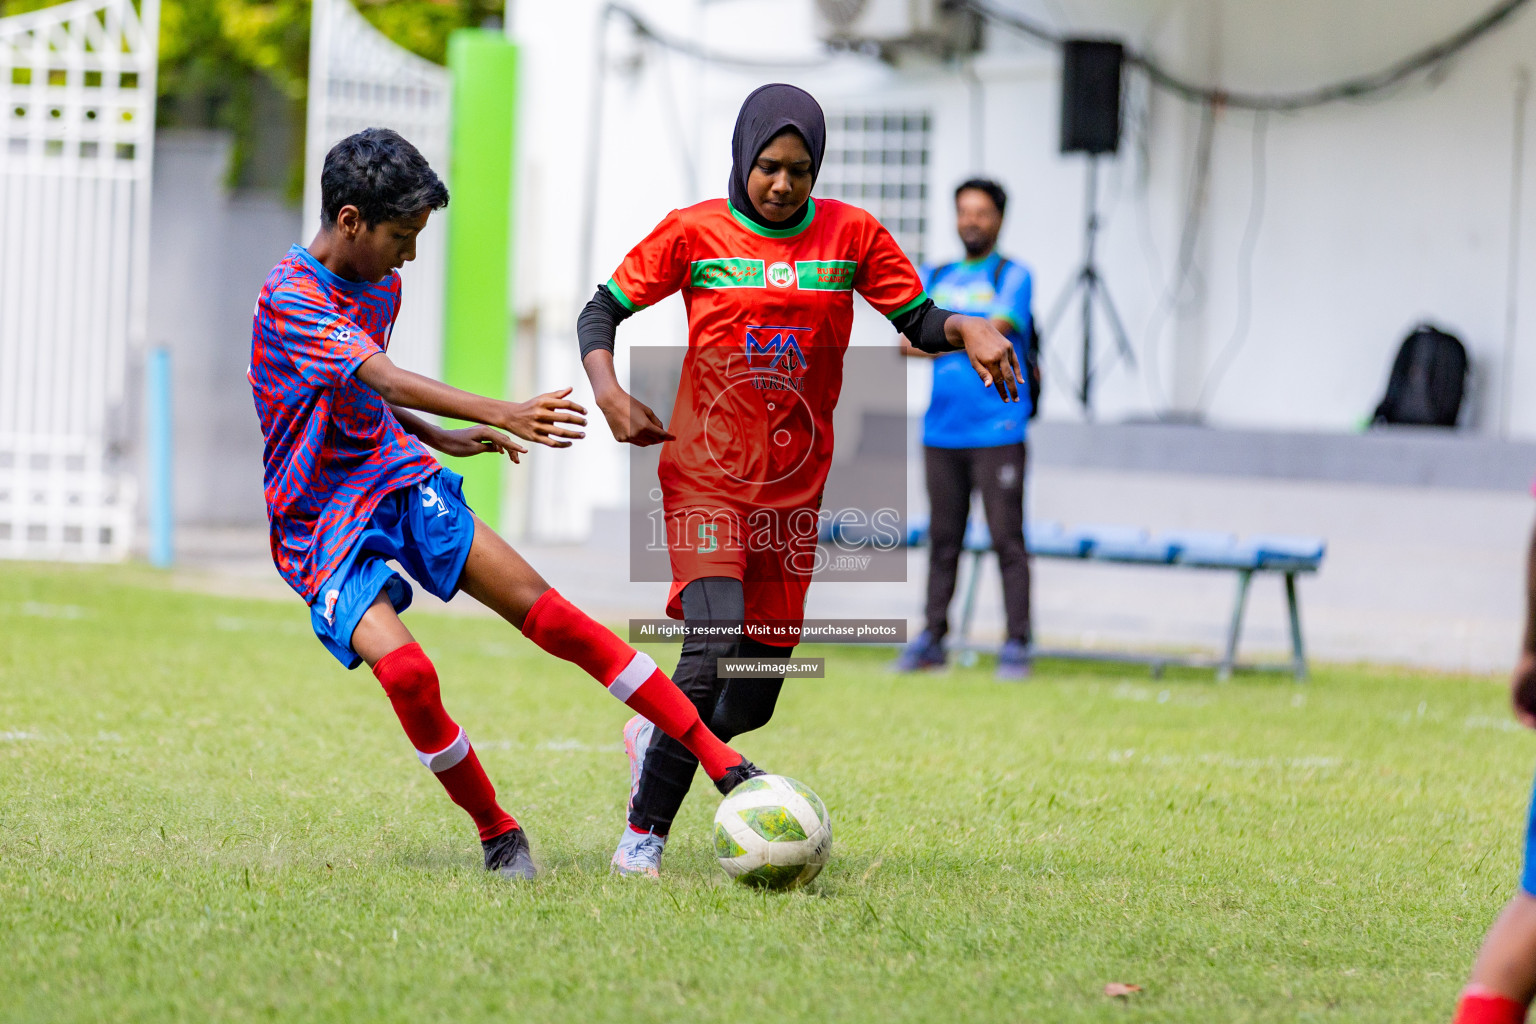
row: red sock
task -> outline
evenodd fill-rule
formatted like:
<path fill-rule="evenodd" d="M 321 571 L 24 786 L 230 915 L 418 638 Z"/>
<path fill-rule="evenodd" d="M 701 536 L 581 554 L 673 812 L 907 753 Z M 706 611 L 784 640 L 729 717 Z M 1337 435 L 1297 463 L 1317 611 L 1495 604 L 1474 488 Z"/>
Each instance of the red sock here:
<path fill-rule="evenodd" d="M 1463 991 L 1453 1024 L 1525 1024 L 1527 1007 L 1517 1001 L 1483 988 L 1470 986 Z"/>
<path fill-rule="evenodd" d="M 549 653 L 580 666 L 609 689 L 613 695 L 665 733 L 683 744 L 699 761 L 710 778 L 715 781 L 744 759 L 719 739 L 703 723 L 696 708 L 649 656 L 639 652 L 550 589 L 537 599 L 527 615 L 522 630 L 529 639 Z"/>
<path fill-rule="evenodd" d="M 517 827 L 516 821 L 496 803 L 495 792 L 463 730 L 449 716 L 441 703 L 439 684 L 435 669 L 418 644 L 410 643 L 383 657 L 373 668 L 421 762 L 433 771 L 453 801 L 473 817 L 482 840 L 491 839 Z"/>

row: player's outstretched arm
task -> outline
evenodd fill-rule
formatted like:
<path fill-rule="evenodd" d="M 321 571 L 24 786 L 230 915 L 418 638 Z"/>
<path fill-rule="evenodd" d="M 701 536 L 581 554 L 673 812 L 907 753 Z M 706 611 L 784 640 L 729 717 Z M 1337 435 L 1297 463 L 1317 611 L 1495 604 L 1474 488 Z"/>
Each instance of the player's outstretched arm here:
<path fill-rule="evenodd" d="M 532 442 L 558 448 L 569 447 L 572 440 L 584 437 L 584 432 L 573 428 L 585 426 L 585 409 L 567 398 L 571 389 L 548 393 L 520 403 L 502 401 L 471 393 L 396 366 L 383 353 L 368 357 L 355 371 L 356 378 L 377 392 L 393 407 L 447 416 L 501 429 Z M 467 440 L 461 437 L 450 445 Z"/>
<path fill-rule="evenodd" d="M 588 352 L 583 359 L 583 364 L 593 388 L 595 399 L 617 441 L 644 447 L 676 439 L 668 431 L 654 411 L 627 393 L 620 384 L 614 369 L 613 356 L 610 350 L 597 348 Z"/>
<path fill-rule="evenodd" d="M 519 455 L 527 453 L 527 449 L 513 441 L 505 434 L 491 427 L 480 425 L 455 429 L 442 428 L 399 406 L 390 406 L 391 411 L 404 429 L 430 447 L 444 454 L 457 457 L 465 457 L 496 452 L 503 452 L 515 463 L 520 462 Z"/>

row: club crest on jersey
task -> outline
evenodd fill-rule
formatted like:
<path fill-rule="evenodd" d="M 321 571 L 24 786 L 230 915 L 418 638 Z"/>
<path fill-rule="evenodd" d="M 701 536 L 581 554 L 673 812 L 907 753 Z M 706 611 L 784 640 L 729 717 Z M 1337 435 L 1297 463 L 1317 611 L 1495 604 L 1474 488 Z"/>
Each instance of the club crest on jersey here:
<path fill-rule="evenodd" d="M 792 288 L 796 281 L 796 275 L 794 269 L 789 263 L 780 261 L 767 266 L 766 274 L 767 280 L 770 286 L 782 289 Z"/>

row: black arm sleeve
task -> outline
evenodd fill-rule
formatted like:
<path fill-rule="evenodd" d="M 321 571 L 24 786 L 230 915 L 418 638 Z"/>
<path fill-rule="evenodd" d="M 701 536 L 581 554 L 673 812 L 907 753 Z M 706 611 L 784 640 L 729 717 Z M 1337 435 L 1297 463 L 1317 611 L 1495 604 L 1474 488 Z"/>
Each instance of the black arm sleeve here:
<path fill-rule="evenodd" d="M 616 300 L 605 286 L 599 286 L 591 300 L 586 305 L 577 320 L 577 334 L 582 359 L 593 350 L 603 349 L 614 352 L 617 325 L 633 313 Z"/>
<path fill-rule="evenodd" d="M 938 307 L 930 299 L 892 321 L 898 332 L 906 336 L 914 348 L 924 352 L 938 354 L 956 351 L 946 338 L 945 325 L 949 318 L 958 314 Z"/>

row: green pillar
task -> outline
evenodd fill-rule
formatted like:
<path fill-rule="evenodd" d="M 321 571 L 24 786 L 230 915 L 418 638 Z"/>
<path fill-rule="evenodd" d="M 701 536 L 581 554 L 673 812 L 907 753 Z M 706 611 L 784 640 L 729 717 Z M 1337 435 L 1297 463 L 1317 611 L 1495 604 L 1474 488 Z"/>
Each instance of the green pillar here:
<path fill-rule="evenodd" d="M 462 28 L 450 36 L 448 62 L 453 79 L 449 177 L 450 201 L 448 224 L 443 371 L 445 382 L 468 391 L 505 400 L 511 339 L 511 234 L 515 106 L 517 79 L 517 49 L 499 32 Z M 484 455 L 466 459 L 444 459 L 464 477 L 466 499 L 484 521 L 496 528 L 501 528 L 501 495 L 505 458 Z"/>

